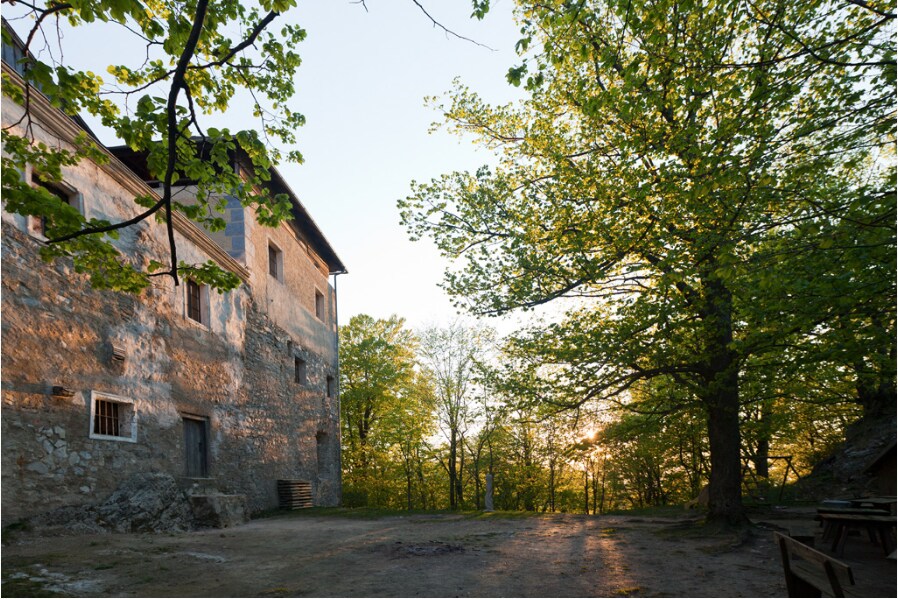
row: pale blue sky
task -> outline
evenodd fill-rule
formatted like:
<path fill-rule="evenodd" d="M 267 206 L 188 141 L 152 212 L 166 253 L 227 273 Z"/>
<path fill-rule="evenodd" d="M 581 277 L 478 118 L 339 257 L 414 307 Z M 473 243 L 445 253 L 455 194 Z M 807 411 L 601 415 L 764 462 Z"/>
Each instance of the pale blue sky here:
<path fill-rule="evenodd" d="M 281 168 L 351 272 L 338 280 L 341 321 L 361 311 L 382 318 L 394 312 L 407 318 L 412 326 L 451 319 L 454 311 L 438 285 L 445 265 L 429 240 L 411 243 L 399 223 L 396 200 L 407 195 L 411 180 L 425 181 L 451 170 L 474 169 L 489 160 L 489 154 L 476 151 L 470 140 L 462 140 L 443 131 L 428 135 L 429 125 L 440 117 L 434 110 L 424 106 L 423 97 L 446 93 L 455 76 L 493 102 L 506 102 L 520 95 L 520 91 L 506 84 L 505 73 L 516 61 L 514 50 L 518 29 L 511 17 L 511 1 L 499 0 L 482 23 L 469 18 L 470 3 L 463 0 L 424 3 L 432 15 L 454 31 L 496 49 L 492 51 L 450 36 L 435 28 L 410 0 L 369 0 L 368 11 L 346 1 L 319 0 L 301 3 L 297 16 L 309 34 L 302 46 L 303 65 L 297 74 L 298 90 L 295 105 L 309 119 L 300 134 L 298 144 L 307 161 L 302 165 Z"/>
<path fill-rule="evenodd" d="M 490 154 L 476 150 L 470 139 L 463 140 L 442 131 L 429 135 L 429 126 L 441 116 L 424 105 L 424 96 L 439 96 L 449 90 L 455 77 L 493 103 L 503 103 L 521 96 L 521 91 L 507 84 L 504 74 L 517 60 L 514 50 L 519 28 L 512 19 L 512 0 L 496 0 L 484 21 L 470 19 L 470 0 L 433 0 L 421 2 L 445 27 L 496 50 L 491 50 L 451 36 L 434 26 L 411 0 L 368 0 L 366 8 L 349 0 L 300 0 L 299 7 L 282 17 L 301 24 L 309 36 L 298 46 L 303 63 L 296 75 L 296 93 L 291 107 L 307 116 L 307 124 L 298 132 L 297 146 L 306 159 L 303 165 L 283 164 L 279 168 L 350 271 L 338 279 L 340 322 L 359 312 L 383 318 L 395 313 L 405 317 L 413 327 L 450 321 L 456 312 L 437 285 L 446 266 L 429 240 L 411 243 L 400 224 L 395 202 L 409 193 L 411 180 L 425 181 L 452 170 L 473 170 L 490 160 Z M 122 31 L 98 31 L 94 25 L 63 32 L 64 62 L 103 74 L 108 64 L 140 64 L 144 57 L 143 47 Z M 225 117 L 206 120 L 204 124 L 235 129 L 256 127 L 246 104 L 235 102 Z M 106 144 L 120 143 L 89 120 Z M 4 6 L 4 16 L 15 17 L 15 7 Z"/>

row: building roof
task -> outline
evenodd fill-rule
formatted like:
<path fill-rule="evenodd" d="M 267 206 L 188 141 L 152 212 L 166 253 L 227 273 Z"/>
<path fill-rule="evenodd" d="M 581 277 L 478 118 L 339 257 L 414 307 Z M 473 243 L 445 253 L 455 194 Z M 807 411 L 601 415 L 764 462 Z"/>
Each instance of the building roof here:
<path fill-rule="evenodd" d="M 277 169 L 270 167 L 271 178 L 269 185 L 274 193 L 284 193 L 288 195 L 292 204 L 293 222 L 299 234 L 318 254 L 325 262 L 331 274 L 341 274 L 347 272 L 344 265 L 320 229 Z M 106 147 L 79 115 L 67 115 L 99 145 L 104 147 L 144 181 L 151 182 L 152 178 L 147 170 L 145 157 L 125 146 Z M 24 43 L 4 18 L 2 22 L 3 29 L 9 34 L 11 43 L 2 43 L 2 61 L 10 66 L 18 73 L 23 74 Z"/>
<path fill-rule="evenodd" d="M 345 266 L 307 210 L 276 168 L 270 167 L 269 171 L 271 178 L 268 185 L 274 194 L 283 193 L 289 196 L 292 206 L 293 222 L 299 234 L 318 254 L 325 262 L 331 274 L 341 274 L 347 272 Z M 148 170 L 145 157 L 146 153 L 136 152 L 126 146 L 114 146 L 107 149 L 112 153 L 137 175 L 149 183 L 154 181 Z"/>

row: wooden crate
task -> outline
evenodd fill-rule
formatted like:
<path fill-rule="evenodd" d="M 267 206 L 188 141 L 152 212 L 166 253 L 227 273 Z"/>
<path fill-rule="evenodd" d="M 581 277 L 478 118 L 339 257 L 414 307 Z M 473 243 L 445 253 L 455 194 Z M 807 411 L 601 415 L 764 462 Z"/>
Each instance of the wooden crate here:
<path fill-rule="evenodd" d="M 276 481 L 280 508 L 290 510 L 313 507 L 312 496 L 311 482 L 302 480 L 292 479 L 280 479 Z"/>

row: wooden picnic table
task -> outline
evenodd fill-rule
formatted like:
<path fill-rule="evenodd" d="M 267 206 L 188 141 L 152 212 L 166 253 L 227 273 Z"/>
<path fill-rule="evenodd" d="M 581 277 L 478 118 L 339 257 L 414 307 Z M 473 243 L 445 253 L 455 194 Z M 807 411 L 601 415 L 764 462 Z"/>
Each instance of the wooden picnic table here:
<path fill-rule="evenodd" d="M 892 551 L 891 532 L 896 525 L 896 517 L 892 515 L 858 514 L 827 512 L 823 511 L 818 514 L 829 529 L 830 525 L 834 533 L 832 548 L 839 556 L 843 556 L 845 544 L 850 530 L 858 528 L 866 529 L 872 542 L 880 544 L 886 556 Z"/>
<path fill-rule="evenodd" d="M 864 498 L 854 498 L 849 500 L 852 507 L 861 508 L 866 508 L 879 509 L 894 514 L 896 504 L 898 504 L 898 498 L 894 497 L 868 497 Z"/>

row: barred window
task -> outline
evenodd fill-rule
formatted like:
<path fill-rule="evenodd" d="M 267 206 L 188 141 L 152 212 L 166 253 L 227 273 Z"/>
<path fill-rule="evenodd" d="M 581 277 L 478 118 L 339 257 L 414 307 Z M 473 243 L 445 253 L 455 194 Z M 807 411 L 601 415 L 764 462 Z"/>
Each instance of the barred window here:
<path fill-rule="evenodd" d="M 90 438 L 99 440 L 137 442 L 137 413 L 134 401 L 131 399 L 103 392 L 91 391 Z"/>
<path fill-rule="evenodd" d="M 189 319 L 206 326 L 210 326 L 210 308 L 209 285 L 201 284 L 191 279 L 186 279 L 185 290 L 185 314 Z"/>
<path fill-rule="evenodd" d="M 101 435 L 120 436 L 119 404 L 114 402 L 103 400 L 96 400 L 94 419 L 94 432 Z"/>

